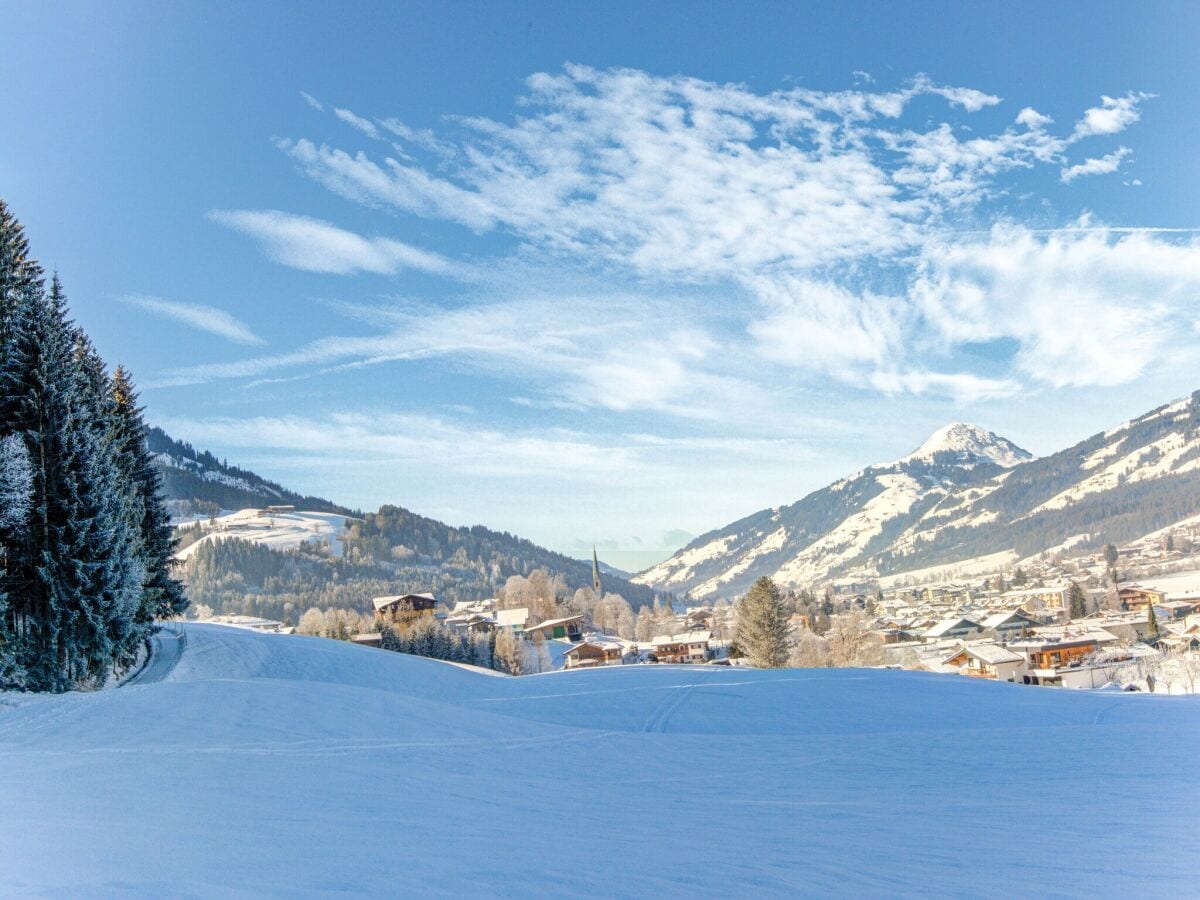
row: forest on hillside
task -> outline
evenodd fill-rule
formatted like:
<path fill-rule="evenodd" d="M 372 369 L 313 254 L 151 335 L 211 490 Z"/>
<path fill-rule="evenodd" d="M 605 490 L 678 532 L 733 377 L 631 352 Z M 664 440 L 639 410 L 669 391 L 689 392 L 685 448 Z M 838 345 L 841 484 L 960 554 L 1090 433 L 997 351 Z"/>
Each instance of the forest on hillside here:
<path fill-rule="evenodd" d="M 340 555 L 317 543 L 282 551 L 239 539 L 205 540 L 192 552 L 182 570 L 190 601 L 220 614 L 247 614 L 296 623 L 305 609 L 334 607 L 369 612 L 373 596 L 429 591 L 446 603 L 495 597 L 512 576 L 527 577 L 538 570 L 560 578 L 565 594 L 591 586 L 591 564 L 544 549 L 526 540 L 478 526 L 457 529 L 392 505 L 380 510 L 348 523 Z M 604 578 L 605 589 L 623 596 L 635 610 L 654 603 L 654 590 L 611 575 Z M 180 530 L 185 544 L 202 534 L 203 522 Z"/>

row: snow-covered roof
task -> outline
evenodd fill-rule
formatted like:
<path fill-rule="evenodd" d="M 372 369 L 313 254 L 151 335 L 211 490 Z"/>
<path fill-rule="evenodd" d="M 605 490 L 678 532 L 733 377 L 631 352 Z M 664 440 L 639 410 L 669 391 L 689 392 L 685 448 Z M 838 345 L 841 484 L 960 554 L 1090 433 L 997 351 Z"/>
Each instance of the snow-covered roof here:
<path fill-rule="evenodd" d="M 1030 617 L 1019 610 L 1011 610 L 997 613 L 983 619 L 980 623 L 985 629 L 993 629 L 998 627 L 1013 619 L 1017 619 L 1037 624 L 1035 620 Z"/>
<path fill-rule="evenodd" d="M 947 662 L 962 653 L 972 656 L 989 665 L 994 665 L 1008 663 L 1021 662 L 1023 657 L 998 644 L 992 643 L 969 644 L 947 657 Z"/>
<path fill-rule="evenodd" d="M 924 636 L 934 638 L 941 637 L 950 632 L 958 628 L 978 628 L 979 624 L 970 619 L 959 616 L 944 619 L 928 629 L 924 632 Z"/>
<path fill-rule="evenodd" d="M 529 627 L 528 631 L 533 631 L 565 625 L 583 620 L 583 615 L 574 615 L 572 616 L 546 620 L 535 625 Z"/>
<path fill-rule="evenodd" d="M 661 646 L 669 644 L 684 643 L 705 643 L 711 640 L 711 633 L 707 631 L 694 631 L 680 634 L 664 636 L 657 636 L 653 638 L 652 643 L 655 646 Z"/>
<path fill-rule="evenodd" d="M 617 639 L 604 636 L 588 636 L 578 643 L 573 645 L 563 653 L 569 655 L 577 652 L 585 646 L 587 646 L 607 651 L 612 650 L 624 651 L 625 647 L 625 643 Z"/>
<path fill-rule="evenodd" d="M 527 608 L 518 608 L 497 610 L 495 616 L 497 625 L 501 627 L 523 627 L 528 619 L 529 613 Z"/>
<path fill-rule="evenodd" d="M 404 600 L 413 599 L 421 599 L 436 602 L 434 595 L 430 593 L 410 593 L 408 594 L 374 597 L 372 601 L 375 609 L 379 610 Z"/>
<path fill-rule="evenodd" d="M 1059 626 L 1043 626 L 1035 629 L 1032 636 L 1019 640 L 1010 642 L 1009 646 L 1014 647 L 1035 648 L 1063 644 L 1070 644 L 1091 642 L 1102 643 L 1111 643 L 1120 639 L 1103 628 L 1088 625 L 1070 624 Z"/>

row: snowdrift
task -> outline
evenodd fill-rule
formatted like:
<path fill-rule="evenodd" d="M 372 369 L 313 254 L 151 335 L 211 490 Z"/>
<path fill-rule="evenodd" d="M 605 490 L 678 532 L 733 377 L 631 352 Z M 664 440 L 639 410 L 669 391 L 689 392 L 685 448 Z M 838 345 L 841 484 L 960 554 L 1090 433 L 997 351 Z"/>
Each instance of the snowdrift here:
<path fill-rule="evenodd" d="M 1200 709 L 1194 698 L 1057 691 L 906 672 L 863 670 L 758 671 L 694 667 L 628 667 L 512 679 L 488 677 L 459 667 L 313 638 L 266 635 L 215 626 L 190 626 L 186 650 L 165 681 L 100 693 L 50 697 L 0 696 L 0 895 L 98 896 L 363 893 L 440 895 L 861 894 L 873 895 L 1192 894 L 1200 874 L 1200 780 L 1195 765 Z"/>

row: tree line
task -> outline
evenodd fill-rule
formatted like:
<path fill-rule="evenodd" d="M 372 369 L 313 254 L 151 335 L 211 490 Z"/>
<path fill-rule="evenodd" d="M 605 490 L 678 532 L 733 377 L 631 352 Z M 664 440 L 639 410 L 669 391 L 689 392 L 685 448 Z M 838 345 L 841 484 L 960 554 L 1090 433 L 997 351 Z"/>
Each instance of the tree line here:
<path fill-rule="evenodd" d="M 69 318 L 67 298 L 57 274 L 48 279 L 32 255 L 22 226 L 0 199 L 0 688 L 58 691 L 101 685 L 117 670 L 132 665 L 158 617 L 176 614 L 187 605 L 183 592 L 169 571 L 174 539 L 146 438 L 147 430 L 131 378 L 121 366 L 110 374 L 86 333 Z"/>

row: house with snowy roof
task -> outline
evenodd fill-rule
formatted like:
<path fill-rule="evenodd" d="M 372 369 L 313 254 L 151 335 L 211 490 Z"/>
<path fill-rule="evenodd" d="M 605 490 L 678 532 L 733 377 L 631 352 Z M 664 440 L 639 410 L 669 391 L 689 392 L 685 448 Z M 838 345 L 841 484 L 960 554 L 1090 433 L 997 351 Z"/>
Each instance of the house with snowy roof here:
<path fill-rule="evenodd" d="M 421 618 L 432 616 L 437 604 L 436 598 L 430 593 L 379 596 L 372 599 L 377 620 L 383 624 L 409 624 Z"/>
<path fill-rule="evenodd" d="M 557 639 L 564 639 L 576 642 L 582 639 L 582 632 L 584 621 L 584 615 L 575 615 L 566 617 L 552 619 L 527 626 L 525 630 L 526 636 L 531 638 L 538 635 L 548 640 Z"/>
<path fill-rule="evenodd" d="M 982 619 L 980 623 L 983 635 L 1003 643 L 1029 633 L 1032 629 L 1041 627 L 1044 623 L 1019 608 L 995 613 Z"/>
<path fill-rule="evenodd" d="M 565 651 L 563 655 L 564 667 L 568 669 L 594 667 L 623 664 L 631 654 L 630 646 L 621 640 L 604 635 L 588 635 Z M 633 645 L 633 653 L 636 654 L 636 645 Z"/>
<path fill-rule="evenodd" d="M 1022 673 L 1026 664 L 1025 657 L 995 642 L 980 642 L 967 644 L 943 660 L 943 665 L 956 668 L 960 674 L 973 677 L 1002 681 L 1013 681 Z"/>
<path fill-rule="evenodd" d="M 659 663 L 680 664 L 705 663 L 711 656 L 711 633 L 702 631 L 695 631 L 681 634 L 655 637 L 652 641 L 652 651 L 655 658 Z"/>
<path fill-rule="evenodd" d="M 1091 674 L 1086 679 L 1068 673 L 1072 669 L 1088 668 L 1086 661 L 1101 649 L 1117 643 L 1120 639 L 1104 629 L 1088 624 L 1079 623 L 1062 626 L 1049 626 L 1038 629 L 1030 636 L 1009 642 L 1008 648 L 1026 658 L 1026 671 L 1022 676 L 1022 682 L 1034 684 L 1093 687 Z"/>
<path fill-rule="evenodd" d="M 505 629 L 520 635 L 524 633 L 529 620 L 529 610 L 525 607 L 496 610 L 494 614 L 497 629 Z"/>
<path fill-rule="evenodd" d="M 979 635 L 983 630 L 982 626 L 976 621 L 960 616 L 952 616 L 938 622 L 924 631 L 922 636 L 928 641 L 935 641 L 947 639 L 959 639 L 974 635 Z"/>

